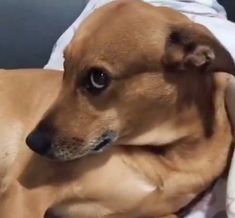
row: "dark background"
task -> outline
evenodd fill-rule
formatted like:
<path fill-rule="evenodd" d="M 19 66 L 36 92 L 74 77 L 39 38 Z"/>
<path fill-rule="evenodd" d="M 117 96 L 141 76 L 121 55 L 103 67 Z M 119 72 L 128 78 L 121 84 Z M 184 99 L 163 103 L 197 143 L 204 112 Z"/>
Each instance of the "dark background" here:
<path fill-rule="evenodd" d="M 224 6 L 227 12 L 228 16 L 228 17 L 230 20 L 235 22 L 235 1 L 233 0 L 218 0 L 218 2 Z"/>
<path fill-rule="evenodd" d="M 52 49 L 53 45 L 57 39 L 78 16 L 86 5 L 86 0 L 0 0 L 0 68 L 19 68 L 42 67 L 46 64 Z M 219 0 L 227 9 L 229 19 L 235 21 L 235 0 Z"/>

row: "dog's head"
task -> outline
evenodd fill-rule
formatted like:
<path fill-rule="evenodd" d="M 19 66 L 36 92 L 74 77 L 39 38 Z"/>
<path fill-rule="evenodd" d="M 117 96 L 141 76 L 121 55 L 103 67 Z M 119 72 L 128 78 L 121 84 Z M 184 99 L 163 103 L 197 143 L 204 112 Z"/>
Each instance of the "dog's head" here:
<path fill-rule="evenodd" d="M 40 122 L 27 139 L 27 144 L 35 151 L 51 158 L 64 161 L 78 158 L 91 152 L 97 152 L 111 144 L 140 145 L 163 145 L 183 138 L 193 133 L 208 135 L 212 134 L 213 112 L 213 78 L 211 74 L 212 70 L 221 70 L 232 71 L 234 66 L 230 56 L 209 31 L 197 24 L 191 23 L 186 17 L 171 9 L 153 7 L 140 1 L 117 1 L 101 8 L 94 12 L 81 26 L 65 52 L 65 70 L 62 87 L 59 96 Z"/>

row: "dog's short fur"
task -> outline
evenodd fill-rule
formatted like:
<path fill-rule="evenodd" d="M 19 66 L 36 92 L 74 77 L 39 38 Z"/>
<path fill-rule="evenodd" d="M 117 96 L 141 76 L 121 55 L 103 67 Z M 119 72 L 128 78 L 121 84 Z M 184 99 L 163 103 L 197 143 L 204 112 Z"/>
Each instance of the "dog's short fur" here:
<path fill-rule="evenodd" d="M 230 73 L 234 72 L 234 64 L 229 54 L 207 29 L 190 21 L 184 16 L 173 10 L 161 7 L 156 8 L 139 1 L 118 1 L 100 8 L 83 23 L 65 52 L 65 71 L 61 88 L 62 72 L 34 72 L 30 71 L 9 73 L 1 72 L 0 77 L 0 119 L 0 167 L 1 181 L 0 209 L 2 218 L 31 218 L 42 218 L 46 211 L 46 217 L 57 215 L 68 218 L 72 217 L 93 218 L 97 217 L 110 218 L 139 218 L 171 216 L 184 207 L 213 183 L 225 169 L 232 140 L 230 125 L 225 111 L 224 98 L 225 89 L 230 76 L 224 73 L 214 73 L 214 71 L 225 71 Z M 87 83 L 89 73 L 101 73 L 107 74 L 111 79 L 109 86 L 100 93 L 91 91 Z M 113 145 L 101 153 L 95 153 L 96 147 L 108 139 Z M 34 150 L 50 159 L 63 161 L 52 161 L 32 153 L 24 144 L 26 136 L 28 145 Z"/>

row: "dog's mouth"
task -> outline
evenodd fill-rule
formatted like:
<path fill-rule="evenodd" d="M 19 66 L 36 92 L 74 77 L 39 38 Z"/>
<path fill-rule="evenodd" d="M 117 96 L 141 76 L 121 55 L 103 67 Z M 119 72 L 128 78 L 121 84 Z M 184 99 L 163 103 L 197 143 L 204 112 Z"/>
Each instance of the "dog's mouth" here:
<path fill-rule="evenodd" d="M 109 131 L 105 133 L 99 138 L 98 138 L 92 147 L 95 147 L 91 150 L 94 152 L 101 152 L 108 147 L 114 142 L 117 140 L 117 135 L 116 133 L 112 131 Z"/>

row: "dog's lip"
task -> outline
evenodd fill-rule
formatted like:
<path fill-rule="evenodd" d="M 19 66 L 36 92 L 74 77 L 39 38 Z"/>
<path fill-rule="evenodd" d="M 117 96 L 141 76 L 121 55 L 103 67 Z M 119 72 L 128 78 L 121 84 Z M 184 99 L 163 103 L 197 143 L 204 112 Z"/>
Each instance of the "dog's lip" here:
<path fill-rule="evenodd" d="M 91 146 L 95 148 L 92 149 L 93 152 L 100 152 L 107 148 L 109 146 L 113 144 L 117 139 L 117 135 L 114 131 L 108 130 L 110 131 L 105 132 L 101 137 L 96 140 L 95 145 Z"/>

